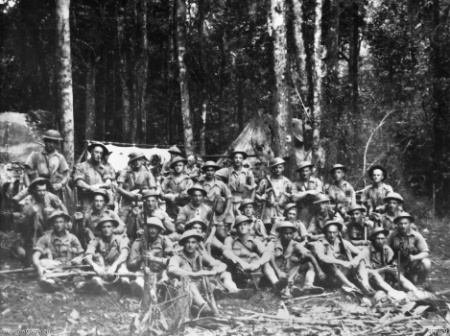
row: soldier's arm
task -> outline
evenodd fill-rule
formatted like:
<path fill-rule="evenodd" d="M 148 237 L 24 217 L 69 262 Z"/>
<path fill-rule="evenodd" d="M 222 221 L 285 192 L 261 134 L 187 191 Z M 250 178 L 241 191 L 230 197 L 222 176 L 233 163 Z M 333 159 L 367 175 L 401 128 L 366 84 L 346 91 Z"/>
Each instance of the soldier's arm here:
<path fill-rule="evenodd" d="M 272 259 L 273 255 L 273 248 L 267 247 L 261 242 L 257 240 L 252 241 L 254 242 L 257 248 L 258 252 L 259 256 L 260 254 L 260 260 L 259 258 L 258 263 L 262 266 L 267 263 Z"/>
<path fill-rule="evenodd" d="M 232 195 L 230 190 L 226 184 L 225 183 L 221 183 L 222 187 L 221 189 L 222 189 L 221 193 L 222 195 L 225 199 L 225 205 L 223 214 L 221 217 L 222 220 L 225 219 L 225 218 L 229 213 L 231 209 L 232 203 Z"/>
<path fill-rule="evenodd" d="M 176 199 L 189 199 L 190 197 L 187 192 L 193 185 L 193 181 L 189 178 L 188 180 L 187 178 L 187 182 L 185 186 L 181 192 L 176 196 Z"/>
<path fill-rule="evenodd" d="M 202 257 L 202 261 L 203 267 L 210 268 L 209 272 L 211 276 L 212 275 L 220 274 L 226 271 L 227 267 L 228 266 L 224 263 L 214 258 L 208 254 L 203 254 Z"/>
<path fill-rule="evenodd" d="M 127 259 L 129 254 L 128 242 L 126 240 L 122 239 L 121 240 L 119 246 L 120 252 L 119 256 L 117 258 L 109 268 L 110 271 L 115 272 L 122 263 L 126 262 Z"/>
<path fill-rule="evenodd" d="M 326 255 L 325 252 L 325 248 L 323 244 L 319 242 L 315 244 L 315 254 L 318 260 L 324 263 L 329 264 L 343 265 L 344 263 L 343 261 L 338 259 L 331 255 Z"/>
<path fill-rule="evenodd" d="M 124 233 L 126 229 L 126 225 L 116 212 L 112 211 L 109 212 L 109 213 L 111 217 L 117 221 L 119 223 L 117 227 L 113 231 L 114 234 L 122 234 Z"/>
<path fill-rule="evenodd" d="M 127 169 L 124 169 L 120 174 L 117 180 L 118 185 L 117 188 L 117 193 L 123 197 L 133 200 L 137 198 L 137 195 L 130 192 L 129 187 L 125 187 L 125 182 L 127 175 Z"/>
<path fill-rule="evenodd" d="M 185 207 L 182 207 L 179 212 L 177 218 L 175 222 L 176 227 L 179 228 L 183 228 L 184 231 L 184 227 L 187 221 L 188 216 Z"/>
<path fill-rule="evenodd" d="M 425 240 L 422 235 L 418 234 L 416 237 L 416 242 L 415 246 L 419 252 L 419 253 L 414 255 L 410 253 L 410 261 L 423 260 L 421 259 L 429 258 L 429 249 L 427 244 Z"/>
<path fill-rule="evenodd" d="M 168 274 L 173 276 L 180 277 L 191 277 L 195 276 L 195 272 L 185 270 L 181 268 L 181 261 L 179 255 L 174 255 L 176 256 L 171 257 L 168 264 L 167 270 Z"/>

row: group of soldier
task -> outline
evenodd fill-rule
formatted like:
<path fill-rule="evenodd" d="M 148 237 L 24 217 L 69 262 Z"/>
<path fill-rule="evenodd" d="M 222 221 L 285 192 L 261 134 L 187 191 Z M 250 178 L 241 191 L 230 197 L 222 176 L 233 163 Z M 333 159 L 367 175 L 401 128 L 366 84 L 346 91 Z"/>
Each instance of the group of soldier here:
<path fill-rule="evenodd" d="M 335 164 L 329 172 L 328 185 L 314 175 L 314 165 L 303 161 L 296 169 L 297 180 L 293 181 L 284 176 L 285 160 L 275 157 L 264 170 L 260 161 L 252 170 L 247 160 L 247 153 L 236 150 L 229 155 L 229 166 L 220 166 L 213 161 L 197 162 L 193 156 L 186 158 L 180 149 L 174 146 L 169 149 L 172 158 L 156 172 L 148 167 L 148 159 L 139 150 L 130 154 L 127 168 L 116 173 L 107 160 L 110 153 L 102 143 L 91 143 L 88 147 L 90 157 L 70 170 L 64 157 L 56 149 L 62 139 L 58 131 L 50 130 L 44 136 L 44 150 L 32 153 L 25 164 L 25 190 L 14 197 L 14 201 L 21 206 L 21 214 L 15 215 L 22 238 L 15 244 L 15 253 L 24 263 L 31 262 L 39 275 L 39 283 L 45 291 L 59 290 L 61 283 L 57 274 L 76 274 L 74 264 L 93 270 L 81 281 L 76 283 L 77 288 L 103 292 L 113 288 L 141 298 L 146 292 L 146 274 L 152 274 L 157 289 L 162 284 L 187 284 L 192 297 L 192 309 L 207 315 L 213 313 L 206 293 L 212 289 L 215 299 L 226 297 L 248 299 L 260 285 L 271 287 L 277 294 L 287 298 L 322 293 L 325 287 L 336 286 L 371 297 L 379 290 L 400 298 L 405 292 L 416 291 L 426 281 L 431 265 L 428 245 L 414 223 L 414 218 L 406 212 L 403 198 L 386 183 L 387 172 L 382 166 L 372 166 L 368 172 L 371 182 L 358 198 L 352 186 L 346 179 L 347 166 Z M 62 190 L 70 186 L 77 189 L 78 211 L 70 214 L 61 198 Z M 161 294 L 153 287 L 156 296 Z"/>

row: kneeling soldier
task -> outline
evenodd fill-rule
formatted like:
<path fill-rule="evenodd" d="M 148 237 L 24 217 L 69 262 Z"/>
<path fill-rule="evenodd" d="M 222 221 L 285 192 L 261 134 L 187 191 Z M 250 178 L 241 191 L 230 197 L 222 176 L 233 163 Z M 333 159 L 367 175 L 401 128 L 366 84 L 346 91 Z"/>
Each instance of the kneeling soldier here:
<path fill-rule="evenodd" d="M 86 255 L 86 261 L 94 270 L 99 275 L 94 277 L 86 285 L 96 291 L 105 291 L 103 277 L 116 273 L 128 273 L 125 263 L 129 254 L 128 240 L 118 235 L 114 235 L 114 229 L 119 226 L 119 222 L 109 216 L 105 215 L 99 219 L 96 226 L 96 230 L 101 233 L 100 237 L 96 237 L 89 242 L 85 255 Z"/>
<path fill-rule="evenodd" d="M 348 279 L 351 274 L 361 287 L 365 294 L 370 296 L 374 294 L 374 290 L 370 286 L 368 280 L 368 274 L 365 261 L 366 253 L 360 250 L 347 241 L 342 239 L 340 232 L 343 226 L 338 220 L 334 219 L 326 222 L 322 229 L 325 235 L 325 237 L 318 240 L 315 244 L 314 250 L 322 268 L 326 274 L 330 276 L 341 285 L 354 290 L 359 291 L 357 287 Z M 353 274 L 349 273 L 353 269 Z M 356 256 L 353 259 L 352 255 Z"/>
<path fill-rule="evenodd" d="M 297 242 L 293 239 L 298 227 L 289 222 L 285 221 L 278 227 L 279 238 L 275 241 L 274 254 L 271 263 L 280 281 L 284 282 L 288 285 L 282 295 L 289 297 L 291 296 L 296 297 L 309 294 L 319 294 L 323 292 L 323 288 L 314 286 L 315 274 L 315 269 L 318 271 L 320 280 L 325 280 L 325 275 L 319 266 L 315 258 L 309 250 L 305 248 L 303 244 Z M 305 271 L 305 279 L 303 289 L 293 285 L 297 276 Z"/>
<path fill-rule="evenodd" d="M 50 215 L 47 221 L 47 225 L 53 225 L 53 231 L 41 237 L 37 242 L 33 250 L 33 263 L 38 273 L 40 280 L 39 285 L 48 291 L 54 291 L 60 288 L 53 279 L 47 279 L 46 274 L 59 269 L 64 266 L 70 263 L 73 258 L 84 253 L 83 249 L 77 237 L 70 233 L 66 230 L 70 217 L 67 213 L 57 210 Z"/>
<path fill-rule="evenodd" d="M 400 271 L 403 274 L 415 284 L 422 284 L 426 280 L 431 268 L 431 261 L 429 258 L 429 248 L 424 238 L 419 232 L 412 230 L 411 226 L 414 219 L 410 214 L 404 212 L 395 218 L 396 229 L 391 233 L 387 239 L 387 243 L 393 250 L 396 258 L 400 260 Z"/>

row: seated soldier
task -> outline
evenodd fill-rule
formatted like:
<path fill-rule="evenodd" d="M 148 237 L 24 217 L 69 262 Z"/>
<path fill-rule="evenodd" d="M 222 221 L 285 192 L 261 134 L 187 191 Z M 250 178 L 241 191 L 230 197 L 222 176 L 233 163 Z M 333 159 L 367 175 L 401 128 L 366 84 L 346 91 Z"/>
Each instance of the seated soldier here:
<path fill-rule="evenodd" d="M 355 279 L 365 294 L 370 296 L 374 294 L 374 290 L 370 286 L 368 280 L 368 274 L 365 259 L 366 253 L 358 249 L 349 242 L 342 239 L 340 232 L 344 226 L 338 220 L 334 219 L 327 221 L 322 229 L 325 235 L 314 244 L 314 251 L 320 265 L 324 271 L 332 280 L 345 288 L 358 291 L 358 287 L 353 284 L 349 279 L 350 276 Z"/>
<path fill-rule="evenodd" d="M 177 231 L 183 232 L 184 225 L 192 218 L 201 218 L 209 225 L 213 215 L 212 211 L 210 207 L 204 203 L 204 199 L 207 194 L 203 187 L 197 183 L 187 191 L 191 199 L 190 203 L 187 204 L 180 209 L 178 216 L 176 220 Z"/>
<path fill-rule="evenodd" d="M 110 200 L 107 191 L 103 189 L 96 189 L 91 192 L 92 201 L 91 206 L 91 210 L 87 212 L 84 212 L 83 225 L 84 231 L 84 236 L 86 244 L 88 244 L 90 240 L 100 236 L 101 234 L 99 230 L 97 230 L 99 220 L 103 217 L 106 216 L 110 217 L 118 223 L 113 230 L 113 234 L 118 235 L 123 235 L 125 232 L 125 224 L 120 218 L 117 213 L 109 209 L 107 206 Z"/>
<path fill-rule="evenodd" d="M 323 227 L 327 221 L 333 219 L 334 214 L 332 212 L 330 208 L 330 200 L 327 195 L 319 194 L 313 202 L 313 215 L 309 221 L 307 226 L 307 230 L 312 241 L 315 241 L 324 237 L 323 232 L 322 234 Z"/>
<path fill-rule="evenodd" d="M 371 234 L 371 245 L 366 249 L 367 255 L 366 263 L 368 268 L 369 275 L 369 279 L 374 282 L 384 291 L 390 296 L 401 300 L 404 296 L 390 286 L 387 280 L 399 280 L 399 287 L 400 287 L 407 291 L 416 291 L 417 289 L 413 284 L 402 275 L 398 279 L 397 269 L 395 263 L 394 253 L 390 247 L 386 243 L 386 239 L 389 234 L 389 231 L 380 227 L 376 227 Z"/>
<path fill-rule="evenodd" d="M 297 219 L 297 205 L 294 203 L 288 203 L 284 209 L 284 216 L 288 222 L 292 223 L 296 227 L 296 231 L 293 238 L 294 240 L 299 242 L 305 240 L 309 234 L 305 226 L 301 221 Z M 279 232 L 278 229 L 283 222 L 277 222 L 272 228 L 270 234 L 273 241 L 277 240 L 279 236 Z"/>
<path fill-rule="evenodd" d="M 371 245 L 369 239 L 374 225 L 365 215 L 366 209 L 363 205 L 354 204 L 349 208 L 347 213 L 350 217 L 350 222 L 345 223 L 346 229 L 346 239 L 350 241 L 353 245 L 358 247 Z"/>
<path fill-rule="evenodd" d="M 367 173 L 369 177 L 372 181 L 372 184 L 367 186 L 363 191 L 361 198 L 361 202 L 367 206 L 369 215 L 373 212 L 379 212 L 382 210 L 384 199 L 387 195 L 389 193 L 393 192 L 393 188 L 389 185 L 383 182 L 387 177 L 387 171 L 383 167 L 378 165 L 374 165 L 369 169 Z"/>
<path fill-rule="evenodd" d="M 261 219 L 255 218 L 255 209 L 256 203 L 248 198 L 243 200 L 238 210 L 245 216 L 252 220 L 252 224 L 250 230 L 251 230 L 250 235 L 257 237 L 262 240 L 267 240 L 268 236 L 266 229 Z M 231 233 L 235 235 L 235 232 Z"/>
<path fill-rule="evenodd" d="M 208 227 L 206 223 L 200 218 L 193 218 L 186 224 L 185 229 L 186 231 L 193 230 L 202 235 L 204 241 L 200 241 L 198 245 L 198 249 L 201 254 L 207 254 L 212 256 L 216 259 L 220 259 L 224 256 L 234 262 L 239 262 L 233 252 L 225 247 L 225 245 L 215 237 L 212 238 L 210 243 L 204 243 L 207 237 L 205 238 Z M 224 272 L 220 274 L 220 280 L 227 291 L 227 293 L 217 287 L 214 292 L 216 296 L 222 297 L 232 298 L 247 299 L 253 295 L 253 291 L 249 289 L 238 289 L 229 272 Z"/>
<path fill-rule="evenodd" d="M 397 216 L 402 212 L 402 207 L 404 202 L 403 197 L 399 194 L 395 192 L 390 192 L 384 199 L 384 205 L 385 203 L 384 210 L 385 210 L 383 214 L 373 212 L 372 217 L 379 222 L 382 227 L 390 231 L 395 229 L 395 225 L 394 221 Z"/>
<path fill-rule="evenodd" d="M 399 258 L 400 262 L 400 271 L 403 274 L 415 284 L 423 284 L 425 281 L 431 269 L 431 261 L 429 257 L 429 248 L 424 238 L 419 232 L 412 230 L 411 226 L 414 219 L 410 214 L 403 212 L 398 215 L 395 220 L 396 228 L 395 230 L 391 232 L 387 239 L 387 243 L 392 249 L 396 258 Z"/>
<path fill-rule="evenodd" d="M 94 291 L 103 292 L 107 290 L 104 287 L 104 277 L 107 277 L 115 273 L 127 273 L 126 262 L 129 253 L 128 240 L 119 235 L 114 234 L 114 229 L 119 226 L 119 222 L 111 217 L 105 214 L 96 222 L 96 231 L 101 232 L 100 236 L 95 238 L 90 241 L 85 254 L 86 261 L 98 275 L 93 277 L 86 285 L 89 288 Z"/>
<path fill-rule="evenodd" d="M 294 240 L 294 236 L 297 232 L 297 226 L 285 220 L 277 229 L 279 234 L 274 246 L 274 254 L 272 258 L 271 263 L 279 280 L 287 285 L 286 289 L 282 292 L 283 296 L 292 297 L 296 297 L 309 294 L 319 294 L 323 292 L 323 288 L 314 286 L 315 274 L 315 269 L 318 271 L 320 280 L 325 280 L 325 275 L 318 264 L 316 259 L 309 250 L 305 248 L 304 244 L 299 243 Z M 300 273 L 305 273 L 304 287 L 300 288 L 293 284 L 297 282 L 297 278 Z"/>
<path fill-rule="evenodd" d="M 229 262 L 231 272 L 235 281 L 238 282 L 238 286 L 247 286 L 250 280 L 254 281 L 253 285 L 258 286 L 255 280 L 262 273 L 276 289 L 283 287 L 283 283 L 279 281 L 270 263 L 273 253 L 272 243 L 266 246 L 259 240 L 251 236 L 251 230 L 252 220 L 244 215 L 240 215 L 236 217 L 234 228 L 236 231 L 236 237 L 227 237 L 225 240 L 225 247 L 233 252 L 236 257 L 237 262 L 229 259 L 224 256 Z"/>
<path fill-rule="evenodd" d="M 198 250 L 198 245 L 203 239 L 202 235 L 194 230 L 189 230 L 184 232 L 179 242 L 183 249 L 177 254 L 170 258 L 167 269 L 168 275 L 174 280 L 175 284 L 179 284 L 182 278 L 189 278 L 189 288 L 192 299 L 191 312 L 201 312 L 203 316 L 215 315 L 202 296 L 200 290 L 208 280 L 201 282 L 202 277 L 216 276 L 226 271 L 227 265 L 213 258 L 207 254 L 201 254 Z M 209 290 L 203 287 L 204 292 Z M 209 270 L 204 270 L 205 267 Z"/>
<path fill-rule="evenodd" d="M 135 240 L 131 248 L 130 254 L 127 262 L 127 266 L 130 271 L 135 272 L 142 276 L 143 272 L 143 268 L 148 266 L 150 271 L 153 273 L 157 273 L 157 277 L 160 282 L 163 282 L 167 277 L 165 270 L 169 259 L 173 254 L 173 247 L 171 242 L 168 237 L 160 234 L 165 228 L 160 219 L 156 217 L 149 217 L 147 220 L 143 236 Z M 142 297 L 144 288 L 144 278 L 140 275 L 137 279 L 131 282 L 131 288 L 135 296 Z"/>
<path fill-rule="evenodd" d="M 45 232 L 53 230 L 48 224 L 49 217 L 55 210 L 60 210 L 67 213 L 67 209 L 58 197 L 50 192 L 52 186 L 49 180 L 44 178 L 37 178 L 29 184 L 28 191 L 29 195 L 25 198 L 22 213 L 24 213 L 17 229 L 20 234 L 20 238 L 15 244 L 15 250 L 21 261 L 25 264 L 31 263 L 33 247 L 35 246 L 37 238 L 41 237 Z"/>
<path fill-rule="evenodd" d="M 58 210 L 52 213 L 47 220 L 47 224 L 53 227 L 52 232 L 44 235 L 37 242 L 33 250 L 33 264 L 36 269 L 40 279 L 39 284 L 44 290 L 53 291 L 60 289 L 60 288 L 53 279 L 49 279 L 45 276 L 63 266 L 67 266 L 76 256 L 81 255 L 84 251 L 77 237 L 65 230 L 71 217 L 66 213 Z"/>

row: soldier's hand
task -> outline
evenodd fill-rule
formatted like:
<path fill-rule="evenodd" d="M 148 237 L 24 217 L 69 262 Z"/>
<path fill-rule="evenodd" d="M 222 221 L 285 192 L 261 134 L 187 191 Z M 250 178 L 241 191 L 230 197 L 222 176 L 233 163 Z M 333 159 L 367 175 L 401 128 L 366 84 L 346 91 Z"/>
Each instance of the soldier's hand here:
<path fill-rule="evenodd" d="M 322 279 L 322 281 L 326 279 L 326 275 L 323 271 L 319 271 L 321 272 L 318 272 L 318 276 L 321 281 Z"/>

